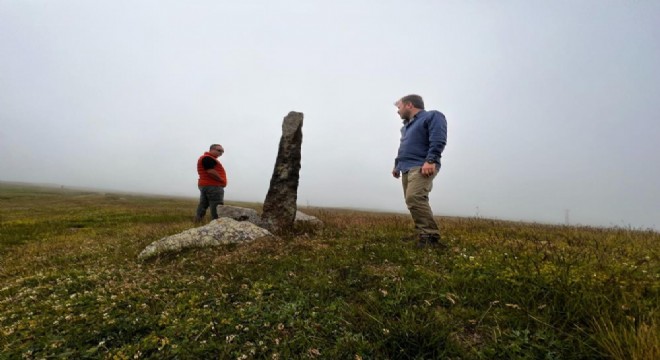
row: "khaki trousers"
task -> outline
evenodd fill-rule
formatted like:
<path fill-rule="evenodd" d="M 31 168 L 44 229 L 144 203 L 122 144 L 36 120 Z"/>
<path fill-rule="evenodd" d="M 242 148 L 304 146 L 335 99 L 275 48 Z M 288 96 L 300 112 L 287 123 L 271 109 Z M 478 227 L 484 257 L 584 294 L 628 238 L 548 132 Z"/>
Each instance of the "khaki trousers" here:
<path fill-rule="evenodd" d="M 423 176 L 420 171 L 422 167 L 412 167 L 409 172 L 402 174 L 402 182 L 405 200 L 415 225 L 415 229 L 418 234 L 439 234 L 439 228 L 433 216 L 432 210 L 429 204 L 429 198 L 428 196 L 432 189 L 434 179 L 438 174 L 437 170 L 433 176 Z"/>

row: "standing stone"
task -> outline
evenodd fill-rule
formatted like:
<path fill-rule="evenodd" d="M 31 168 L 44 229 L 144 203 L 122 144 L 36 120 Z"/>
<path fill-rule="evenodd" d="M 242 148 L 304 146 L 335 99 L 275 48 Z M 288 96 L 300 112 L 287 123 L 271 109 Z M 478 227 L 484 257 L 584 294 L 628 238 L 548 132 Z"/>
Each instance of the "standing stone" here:
<path fill-rule="evenodd" d="M 265 227 L 274 233 L 282 233 L 292 228 L 296 216 L 297 206 L 297 190 L 299 182 L 299 176 L 301 156 L 303 113 L 292 111 L 283 119 L 282 132 L 276 161 L 268 192 L 263 206 L 262 221 Z"/>

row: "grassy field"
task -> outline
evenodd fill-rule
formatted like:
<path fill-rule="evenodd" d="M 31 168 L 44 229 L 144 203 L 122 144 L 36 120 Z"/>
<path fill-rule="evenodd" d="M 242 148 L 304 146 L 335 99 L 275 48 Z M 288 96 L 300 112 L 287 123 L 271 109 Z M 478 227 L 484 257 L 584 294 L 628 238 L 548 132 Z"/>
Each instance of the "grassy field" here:
<path fill-rule="evenodd" d="M 0 184 L 0 359 L 102 358 L 115 359 L 161 358 L 170 359 L 618 359 L 660 359 L 660 234 L 650 231 L 553 226 L 469 218 L 438 218 L 450 250 L 418 249 L 399 239 L 411 232 L 409 216 L 327 209 L 302 209 L 326 222 L 325 228 L 314 233 L 301 229 L 287 237 L 211 249 L 196 249 L 142 263 L 137 261 L 137 254 L 154 240 L 191 228 L 196 200 L 99 193 Z"/>

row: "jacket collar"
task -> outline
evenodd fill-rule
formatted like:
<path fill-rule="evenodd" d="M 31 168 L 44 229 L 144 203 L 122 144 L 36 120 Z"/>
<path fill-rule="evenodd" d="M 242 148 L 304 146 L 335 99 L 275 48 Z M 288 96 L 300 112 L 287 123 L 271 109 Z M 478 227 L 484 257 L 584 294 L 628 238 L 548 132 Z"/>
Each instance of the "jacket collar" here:
<path fill-rule="evenodd" d="M 416 113 L 413 117 L 412 119 L 408 120 L 403 120 L 403 124 L 407 126 L 408 125 L 418 118 L 421 115 L 426 112 L 424 109 L 422 109 Z"/>
<path fill-rule="evenodd" d="M 205 152 L 204 156 L 209 156 L 215 159 L 217 159 L 217 156 L 216 156 L 209 152 Z"/>

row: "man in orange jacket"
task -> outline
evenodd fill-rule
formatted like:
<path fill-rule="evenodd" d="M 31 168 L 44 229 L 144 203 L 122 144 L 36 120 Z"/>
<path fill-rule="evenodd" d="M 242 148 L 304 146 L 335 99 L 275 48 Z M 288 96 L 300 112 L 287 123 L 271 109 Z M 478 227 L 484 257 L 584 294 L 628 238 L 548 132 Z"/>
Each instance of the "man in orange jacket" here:
<path fill-rule="evenodd" d="M 197 162 L 197 171 L 199 176 L 198 183 L 198 187 L 200 191 L 200 198 L 196 213 L 195 221 L 200 222 L 204 219 L 207 208 L 211 207 L 211 213 L 212 219 L 218 219 L 217 206 L 224 204 L 224 189 L 227 184 L 226 172 L 224 168 L 217 158 L 223 154 L 224 150 L 222 146 L 218 144 L 214 144 L 210 146 L 209 151 L 200 156 Z"/>

